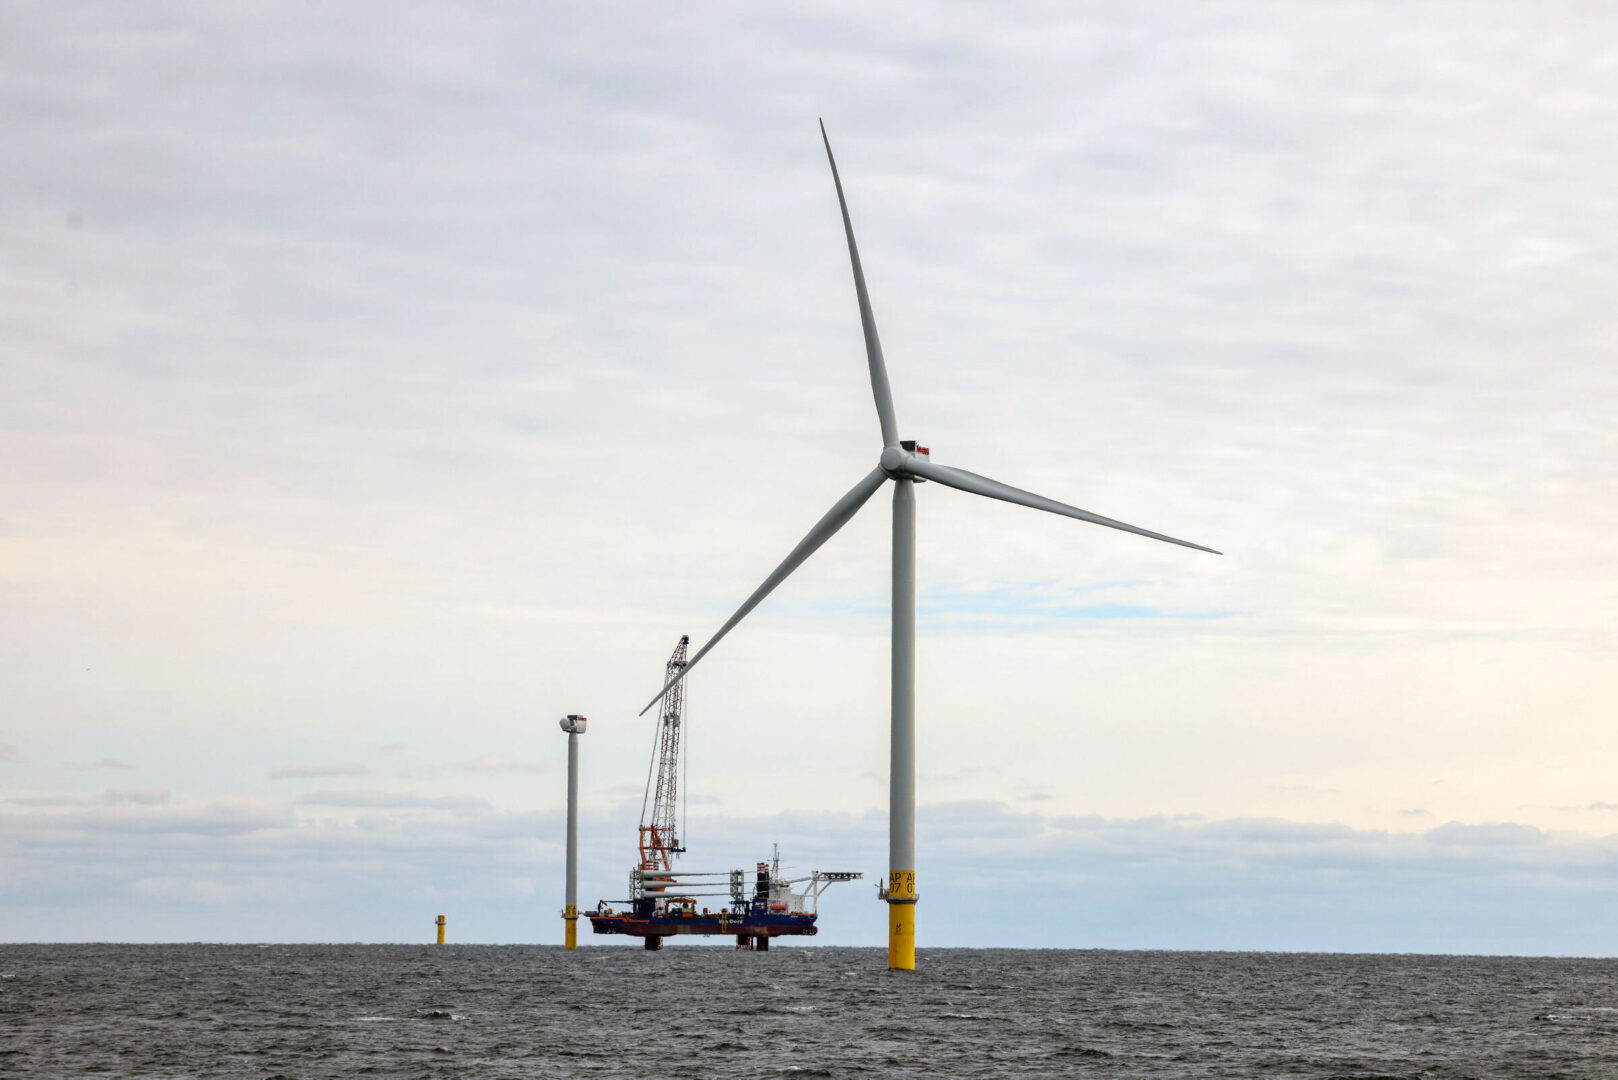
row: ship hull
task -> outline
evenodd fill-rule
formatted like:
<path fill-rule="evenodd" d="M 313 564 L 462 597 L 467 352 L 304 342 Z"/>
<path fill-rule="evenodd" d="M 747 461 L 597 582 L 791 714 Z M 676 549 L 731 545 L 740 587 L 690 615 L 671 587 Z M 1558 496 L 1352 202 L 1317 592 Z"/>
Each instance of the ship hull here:
<path fill-rule="evenodd" d="M 637 916 L 632 914 L 588 915 L 595 934 L 618 934 L 646 938 L 687 935 L 728 936 L 755 938 L 795 935 L 814 935 L 818 933 L 815 914 L 753 913 L 743 916 L 722 913 L 709 915 L 671 916 Z"/>

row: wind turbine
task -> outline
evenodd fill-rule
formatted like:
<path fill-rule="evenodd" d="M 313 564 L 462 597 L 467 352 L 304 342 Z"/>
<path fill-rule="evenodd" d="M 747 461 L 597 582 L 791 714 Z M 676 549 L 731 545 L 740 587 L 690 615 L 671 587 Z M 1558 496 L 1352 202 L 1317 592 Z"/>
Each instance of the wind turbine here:
<path fill-rule="evenodd" d="M 719 641 L 810 556 L 842 528 L 885 482 L 894 482 L 892 534 L 890 824 L 888 885 L 882 896 L 890 906 L 888 968 L 914 970 L 916 884 L 914 759 L 915 483 L 929 480 L 958 490 L 1061 515 L 1196 550 L 1221 554 L 1213 549 L 1114 520 L 960 469 L 932 463 L 928 449 L 910 440 L 899 440 L 891 390 L 842 185 L 822 120 L 820 126 L 839 201 L 850 256 L 875 403 L 883 445 L 877 466 L 831 507 L 779 565 L 649 704 L 641 715 L 663 698 Z"/>

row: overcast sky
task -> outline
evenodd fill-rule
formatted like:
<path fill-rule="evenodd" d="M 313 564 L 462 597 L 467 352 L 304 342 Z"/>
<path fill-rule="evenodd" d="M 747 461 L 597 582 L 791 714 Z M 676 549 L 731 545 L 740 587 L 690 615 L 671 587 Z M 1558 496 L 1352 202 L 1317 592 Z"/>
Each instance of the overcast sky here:
<path fill-rule="evenodd" d="M 815 119 L 825 117 L 851 204 L 903 431 L 948 463 L 1226 552 L 1214 557 L 926 485 L 918 490 L 919 943 L 1618 953 L 1617 486 L 1618 12 L 1600 3 L 905 5 L 465 5 L 343 2 L 99 5 L 8 3 L 0 22 L 0 938 L 35 940 L 423 940 L 444 911 L 454 940 L 560 941 L 563 713 L 584 712 L 585 902 L 623 895 L 652 732 L 637 716 L 680 633 L 701 644 L 880 450 L 843 237 Z M 883 493 L 702 663 L 690 687 L 690 868 L 747 866 L 780 840 L 787 863 L 867 874 L 827 894 L 820 942 L 880 944 L 884 917 L 869 887 L 886 869 L 888 492 Z"/>

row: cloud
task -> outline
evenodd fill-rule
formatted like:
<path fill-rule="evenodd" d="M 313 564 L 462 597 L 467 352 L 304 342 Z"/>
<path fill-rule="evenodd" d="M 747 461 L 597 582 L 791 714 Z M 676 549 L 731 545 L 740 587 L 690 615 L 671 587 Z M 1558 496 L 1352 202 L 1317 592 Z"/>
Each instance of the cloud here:
<path fill-rule="evenodd" d="M 138 789 L 109 789 L 103 793 L 103 801 L 112 804 L 125 803 L 143 805 L 160 805 L 168 803 L 172 795 L 167 789 L 147 788 Z"/>
<path fill-rule="evenodd" d="M 319 808 L 238 798 L 160 807 L 130 805 L 0 809 L 0 856 L 8 870 L 0 879 L 0 912 L 39 911 L 26 937 L 49 939 L 285 940 L 290 921 L 301 926 L 289 936 L 298 940 L 407 940 L 390 926 L 411 926 L 445 896 L 460 897 L 459 910 L 489 911 L 507 898 L 528 898 L 500 909 L 512 930 L 531 918 L 534 872 L 553 863 L 562 831 L 559 815 L 479 813 L 421 815 L 416 798 L 393 799 L 404 807 L 371 806 L 379 800 L 333 794 L 332 802 L 365 803 L 367 812 L 351 823 L 319 816 Z M 171 919 L 165 904 L 205 904 L 219 919 L 210 923 Z M 586 841 L 605 852 L 608 837 L 585 829 Z M 109 916 L 118 910 L 121 929 Z"/>
<path fill-rule="evenodd" d="M 168 793 L 154 791 L 111 793 L 100 799 L 49 798 L 23 804 L 35 809 L 59 809 L 63 811 L 32 816 L 5 815 L 16 828 L 28 827 L 47 836 L 109 834 L 231 836 L 291 826 L 294 821 L 292 808 L 287 804 L 246 797 L 216 799 L 199 804 L 167 805 Z"/>
<path fill-rule="evenodd" d="M 0 763 L 11 762 L 15 762 L 20 760 L 20 753 L 19 749 L 16 745 L 6 742 L 0 742 Z"/>
<path fill-rule="evenodd" d="M 39 796 L 21 796 L 7 797 L 3 801 L 8 804 L 26 807 L 42 808 L 95 805 L 94 800 L 81 796 L 59 795 L 41 795 Z"/>
<path fill-rule="evenodd" d="M 98 797 L 91 797 L 68 795 L 21 796 L 5 798 L 4 802 L 14 805 L 37 808 L 85 807 L 89 806 L 131 804 L 151 806 L 164 804 L 170 801 L 170 792 L 166 789 L 143 788 L 139 789 L 107 789 Z"/>
<path fill-rule="evenodd" d="M 296 801 L 297 805 L 376 809 L 421 809 L 446 810 L 461 813 L 485 812 L 490 809 L 488 802 L 477 798 L 446 796 L 424 796 L 405 793 L 393 793 L 373 791 L 319 791 L 300 796 Z"/>
<path fill-rule="evenodd" d="M 72 764 L 68 767 L 82 771 L 100 769 L 122 771 L 130 771 L 136 767 L 122 760 L 109 757 L 105 757 L 92 762 Z"/>
<path fill-rule="evenodd" d="M 461 763 L 460 769 L 476 772 L 515 772 L 534 773 L 550 771 L 555 767 L 552 763 L 514 761 L 495 755 L 483 755 Z"/>
<path fill-rule="evenodd" d="M 1605 911 L 1618 899 L 1618 838 L 1546 832 L 1507 823 L 1448 823 L 1439 829 L 1406 833 L 1273 818 L 1190 820 L 1180 817 L 1046 817 L 992 802 L 962 801 L 919 808 L 924 933 L 930 943 L 1146 947 L 1618 953 Z M 162 934 L 165 901 L 205 902 L 218 916 L 208 933 L 229 940 L 416 940 L 423 909 L 439 904 L 484 912 L 480 940 L 533 940 L 532 896 L 560 895 L 561 813 L 501 813 L 434 797 L 334 791 L 311 795 L 295 806 L 241 799 L 169 806 L 22 807 L 0 813 L 8 870 L 0 895 L 12 926 L 40 926 L 70 910 L 75 924 L 138 939 Z M 825 898 L 820 942 L 877 944 L 866 887 L 885 873 L 886 815 L 786 810 L 766 817 L 713 812 L 688 822 L 688 869 L 748 867 L 778 840 L 788 867 L 862 870 L 868 881 Z M 618 899 L 633 847 L 632 825 L 587 814 L 582 837 L 584 892 L 591 897 Z M 1056 922 L 1012 916 L 1033 895 L 1057 897 L 1073 917 Z M 367 811 L 349 824 L 311 814 L 325 805 Z M 1566 917 L 1547 921 L 1530 913 L 1555 908 Z"/>
<path fill-rule="evenodd" d="M 1037 813 L 1012 811 L 1002 803 L 986 801 L 965 801 L 929 805 L 927 818 L 929 834 L 942 841 L 992 838 L 996 841 L 1033 836 L 1042 831 L 1045 825 L 1044 819 Z"/>
<path fill-rule="evenodd" d="M 973 590 L 927 589 L 918 599 L 918 616 L 927 618 L 929 625 L 959 631 L 974 628 L 999 630 L 1005 632 L 1049 632 L 1052 621 L 1177 620 L 1194 622 L 1235 618 L 1238 612 L 1173 610 L 1153 605 L 1115 601 L 1078 601 L 1075 596 L 1098 591 L 1127 591 L 1150 583 L 1130 582 L 1079 589 L 1055 589 L 1048 583 L 1001 586 Z"/>
<path fill-rule="evenodd" d="M 1434 844 L 1494 847 L 1513 847 L 1543 844 L 1549 840 L 1548 836 L 1539 828 L 1522 824 L 1495 822 L 1472 825 L 1452 821 L 1426 832 L 1425 837 Z"/>
<path fill-rule="evenodd" d="M 271 779 L 295 779 L 368 775 L 369 770 L 366 766 L 353 762 L 341 762 L 324 764 L 294 764 L 270 770 L 266 775 Z"/>
<path fill-rule="evenodd" d="M 1246 844 L 1263 845 L 1310 846 L 1333 843 L 1362 836 L 1381 836 L 1380 832 L 1355 830 L 1345 825 L 1334 823 L 1305 823 L 1276 818 L 1242 818 L 1207 823 L 1198 830 L 1202 836 L 1240 841 Z"/>
<path fill-rule="evenodd" d="M 224 882 L 175 877 L 150 877 L 138 879 L 130 888 L 135 895 L 164 903 L 196 904 L 217 906 L 238 903 L 252 895 L 264 896 L 262 883 L 250 881 Z"/>

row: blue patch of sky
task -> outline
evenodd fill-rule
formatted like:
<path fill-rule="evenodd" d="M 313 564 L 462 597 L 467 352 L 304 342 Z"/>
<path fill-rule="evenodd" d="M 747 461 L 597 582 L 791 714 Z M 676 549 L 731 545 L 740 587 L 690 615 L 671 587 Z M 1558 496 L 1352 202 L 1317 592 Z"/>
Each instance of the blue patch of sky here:
<path fill-rule="evenodd" d="M 1121 593 L 1154 583 L 1142 580 L 1125 580 L 1075 587 L 1040 581 L 980 590 L 947 588 L 923 589 L 917 599 L 918 617 L 948 624 L 997 625 L 1002 627 L 1047 623 L 1053 621 L 1087 621 L 1154 620 L 1202 621 L 1229 619 L 1241 614 L 1233 610 L 1187 611 L 1096 596 L 1100 593 Z M 885 617 L 889 611 L 885 597 L 853 601 L 823 598 L 791 605 L 801 615 L 831 614 Z"/>
<path fill-rule="evenodd" d="M 1058 596 L 1050 595 L 1047 586 L 1040 584 L 984 590 L 924 590 L 918 601 L 918 614 L 951 616 L 982 615 L 1041 620 L 1220 619 L 1235 616 L 1235 611 L 1192 612 L 1113 600 L 1076 602 L 1073 594 L 1136 587 L 1150 582 L 1131 581 L 1107 583 L 1076 589 L 1068 589 Z"/>

